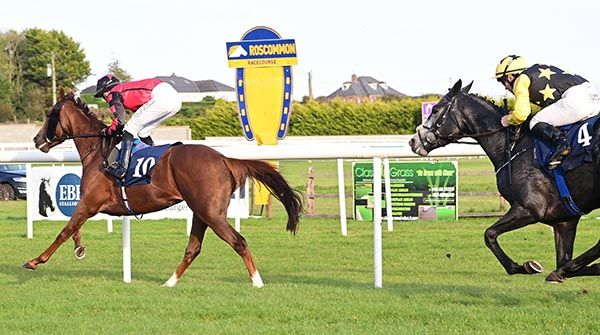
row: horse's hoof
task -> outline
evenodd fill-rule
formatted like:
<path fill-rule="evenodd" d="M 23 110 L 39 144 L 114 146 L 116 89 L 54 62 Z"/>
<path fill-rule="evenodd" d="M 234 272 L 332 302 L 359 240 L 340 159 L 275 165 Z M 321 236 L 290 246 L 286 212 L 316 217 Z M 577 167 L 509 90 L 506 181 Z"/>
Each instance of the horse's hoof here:
<path fill-rule="evenodd" d="M 523 265 L 528 275 L 529 274 L 535 274 L 543 272 L 543 268 L 541 264 L 539 262 L 535 261 L 527 261 Z"/>
<path fill-rule="evenodd" d="M 74 250 L 74 257 L 78 260 L 85 258 L 86 254 L 86 250 L 84 246 L 76 246 Z"/>
<path fill-rule="evenodd" d="M 24 269 L 31 270 L 35 270 L 37 267 L 37 265 L 33 265 L 31 262 L 31 261 L 28 262 L 23 264 L 22 266 Z"/>
<path fill-rule="evenodd" d="M 554 271 L 553 271 L 545 278 L 546 283 L 560 283 L 564 282 L 565 278 L 561 276 L 560 276 Z"/>

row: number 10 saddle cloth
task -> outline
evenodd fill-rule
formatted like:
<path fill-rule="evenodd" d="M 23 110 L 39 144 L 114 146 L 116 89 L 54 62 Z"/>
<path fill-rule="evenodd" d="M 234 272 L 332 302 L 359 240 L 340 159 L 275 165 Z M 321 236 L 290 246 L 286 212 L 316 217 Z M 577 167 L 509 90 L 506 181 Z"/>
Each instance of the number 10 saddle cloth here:
<path fill-rule="evenodd" d="M 125 186 L 141 185 L 150 183 L 151 176 L 151 172 L 162 156 L 170 147 L 183 144 L 180 141 L 172 144 L 168 144 L 157 146 L 149 146 L 137 139 L 134 139 L 130 162 L 125 176 L 124 185 Z M 115 147 L 111 152 L 107 160 L 108 164 L 112 164 L 116 161 L 120 154 L 120 150 Z"/>

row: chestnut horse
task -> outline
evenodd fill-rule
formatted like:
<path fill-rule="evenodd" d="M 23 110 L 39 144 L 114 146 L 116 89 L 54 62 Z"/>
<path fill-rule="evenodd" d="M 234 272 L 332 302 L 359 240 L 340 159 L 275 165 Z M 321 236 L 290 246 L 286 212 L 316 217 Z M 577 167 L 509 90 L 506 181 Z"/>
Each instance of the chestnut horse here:
<path fill-rule="evenodd" d="M 231 195 L 237 187 L 244 184 L 247 177 L 252 177 L 265 184 L 271 193 L 283 204 L 288 215 L 287 230 L 295 234 L 302 209 L 301 197 L 288 184 L 281 174 L 266 162 L 228 158 L 211 148 L 203 145 L 180 145 L 169 148 L 157 163 L 152 171 L 150 184 L 127 187 L 127 196 L 131 210 L 138 214 L 158 211 L 185 200 L 193 212 L 193 222 L 188 244 L 182 261 L 164 286 L 173 287 L 196 257 L 200 254 L 203 239 L 208 226 L 241 256 L 255 287 L 262 287 L 264 284 L 251 256 L 246 240 L 228 224 L 226 214 Z M 44 124 L 34 139 L 37 148 L 45 152 L 68 139 L 73 139 L 82 161 L 81 198 L 71 218 L 52 244 L 40 255 L 24 264 L 25 268 L 33 270 L 47 261 L 62 244 L 72 236 L 77 250 L 82 250 L 80 229 L 86 220 L 98 213 L 114 215 L 131 215 L 123 201 L 119 182 L 105 172 L 103 166 L 104 156 L 101 149 L 103 140 L 99 135 L 105 124 L 89 111 L 86 105 L 71 93 L 65 95 L 61 89 L 58 101 L 48 113 Z"/>

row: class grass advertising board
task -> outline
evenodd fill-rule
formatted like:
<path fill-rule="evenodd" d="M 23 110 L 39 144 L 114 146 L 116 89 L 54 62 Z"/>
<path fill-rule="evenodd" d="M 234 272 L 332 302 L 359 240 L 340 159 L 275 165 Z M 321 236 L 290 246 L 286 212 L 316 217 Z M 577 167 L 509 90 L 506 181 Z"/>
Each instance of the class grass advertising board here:
<path fill-rule="evenodd" d="M 457 219 L 457 161 L 452 161 L 414 161 L 409 162 L 390 162 L 390 175 L 392 206 L 391 214 L 395 220 L 448 220 Z M 373 164 L 369 162 L 354 162 L 353 167 L 354 218 L 358 220 L 373 221 Z M 387 217 L 388 213 L 384 196 L 381 201 L 382 217 Z M 385 194 L 385 185 L 382 185 L 382 190 Z"/>

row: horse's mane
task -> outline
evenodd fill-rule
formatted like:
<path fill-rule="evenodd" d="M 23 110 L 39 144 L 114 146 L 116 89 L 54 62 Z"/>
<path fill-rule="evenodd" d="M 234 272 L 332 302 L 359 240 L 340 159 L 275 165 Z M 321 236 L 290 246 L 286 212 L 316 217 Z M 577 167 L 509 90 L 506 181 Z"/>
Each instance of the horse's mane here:
<path fill-rule="evenodd" d="M 478 102 L 486 108 L 497 112 L 503 115 L 507 114 L 508 112 L 504 107 L 497 105 L 495 101 L 489 97 L 481 96 L 477 94 L 473 93 L 466 94 L 466 97 L 467 96 Z"/>
<path fill-rule="evenodd" d="M 83 112 L 90 120 L 90 121 L 95 120 L 104 125 L 104 123 L 95 113 L 91 111 L 86 103 L 78 96 L 76 96 L 73 92 L 69 92 L 65 94 L 63 102 L 67 102 L 68 101 L 72 103 L 75 107 Z"/>

